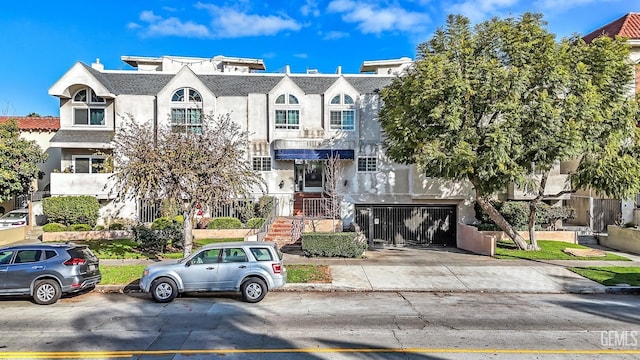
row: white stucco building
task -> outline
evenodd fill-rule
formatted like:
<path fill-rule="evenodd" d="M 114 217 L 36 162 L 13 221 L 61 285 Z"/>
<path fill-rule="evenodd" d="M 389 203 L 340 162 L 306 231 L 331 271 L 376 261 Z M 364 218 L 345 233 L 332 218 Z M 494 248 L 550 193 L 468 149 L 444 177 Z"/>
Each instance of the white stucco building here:
<path fill-rule="evenodd" d="M 455 244 L 455 223 L 473 221 L 473 192 L 468 185 L 421 177 L 414 167 L 395 164 L 387 160 L 381 147 L 381 130 L 376 118 L 380 105 L 378 91 L 392 80 L 394 76 L 412 63 L 410 58 L 363 62 L 360 74 L 343 74 L 339 67 L 335 74 L 303 73 L 266 73 L 263 60 L 218 56 L 211 58 L 160 57 L 156 58 L 123 56 L 122 60 L 132 66 L 132 70 L 105 70 L 98 60 L 93 64 L 75 63 L 49 90 L 49 94 L 60 99 L 60 129 L 51 140 L 51 146 L 61 150 L 60 172 L 51 174 L 51 195 L 92 195 L 103 201 L 111 216 L 134 217 L 139 216 L 139 204 L 117 204 L 110 189 L 109 174 L 104 168 L 105 155 L 111 152 L 111 141 L 123 116 L 129 114 L 138 121 L 148 121 L 197 132 L 200 115 L 208 114 L 219 115 L 229 113 L 232 119 L 251 134 L 249 151 L 254 170 L 260 172 L 266 181 L 268 194 L 279 198 L 281 216 L 293 214 L 298 206 L 295 197 L 323 192 L 323 160 L 331 153 L 340 154 L 344 170 L 339 191 L 343 197 L 342 214 L 346 224 L 356 219 L 369 222 L 366 226 L 383 237 L 390 231 L 402 232 L 416 242 Z M 381 215 L 387 217 L 397 211 L 403 215 L 390 226 L 390 221 L 381 221 Z M 398 237 L 389 233 L 387 238 Z"/>

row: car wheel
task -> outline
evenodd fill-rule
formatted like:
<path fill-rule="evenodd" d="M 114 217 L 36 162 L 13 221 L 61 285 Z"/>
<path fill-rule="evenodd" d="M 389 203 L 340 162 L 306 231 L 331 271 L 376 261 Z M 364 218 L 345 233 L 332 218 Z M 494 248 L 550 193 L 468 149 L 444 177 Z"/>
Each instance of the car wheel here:
<path fill-rule="evenodd" d="M 33 298 L 36 303 L 42 305 L 49 305 L 54 303 L 58 301 L 61 296 L 61 288 L 57 281 L 50 279 L 44 279 L 36 282 L 34 287 L 33 294 Z"/>
<path fill-rule="evenodd" d="M 256 303 L 262 300 L 266 295 L 268 291 L 267 287 L 264 281 L 258 278 L 249 278 L 242 283 L 241 288 L 242 296 L 245 301 L 251 303 Z"/>
<path fill-rule="evenodd" d="M 177 296 L 178 290 L 177 286 L 174 280 L 167 278 L 160 278 L 155 280 L 154 280 L 151 286 L 151 293 L 155 301 L 161 303 L 166 303 L 170 302 Z"/>

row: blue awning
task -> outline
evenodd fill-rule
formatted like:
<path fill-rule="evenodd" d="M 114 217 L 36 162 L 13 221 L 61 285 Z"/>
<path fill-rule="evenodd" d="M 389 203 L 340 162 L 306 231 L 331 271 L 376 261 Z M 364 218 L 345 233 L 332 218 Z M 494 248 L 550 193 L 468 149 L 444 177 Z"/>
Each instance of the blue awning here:
<path fill-rule="evenodd" d="M 335 158 L 339 156 L 340 159 L 354 159 L 354 150 L 348 149 L 275 149 L 275 160 L 324 160 L 330 157 L 333 152 Z"/>

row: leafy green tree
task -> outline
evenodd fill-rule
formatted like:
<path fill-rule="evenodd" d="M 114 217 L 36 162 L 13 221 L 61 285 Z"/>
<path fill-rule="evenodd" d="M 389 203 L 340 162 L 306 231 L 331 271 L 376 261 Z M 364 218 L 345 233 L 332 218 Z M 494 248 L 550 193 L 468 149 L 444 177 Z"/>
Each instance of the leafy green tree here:
<path fill-rule="evenodd" d="M 177 133 L 167 126 L 155 129 L 150 122 L 138 123 L 132 117 L 124 118 L 122 127 L 114 136 L 114 177 L 119 198 L 145 198 L 163 200 L 180 204 L 184 222 L 184 252 L 185 256 L 191 253 L 193 244 L 192 229 L 196 206 L 223 202 L 244 197 L 254 188 L 264 188 L 263 180 L 259 174 L 253 171 L 251 164 L 247 159 L 248 141 L 248 133 L 242 131 L 228 114 L 219 117 L 205 116 L 202 120 L 202 133 L 186 132 Z"/>
<path fill-rule="evenodd" d="M 0 202 L 6 201 L 16 196 L 26 194 L 33 190 L 33 182 L 41 175 L 37 164 L 45 162 L 47 156 L 35 142 L 26 140 L 20 137 L 19 129 L 15 120 L 11 120 L 7 122 L 0 124 Z"/>
<path fill-rule="evenodd" d="M 427 176 L 470 182 L 475 189 L 476 201 L 495 223 L 522 249 L 538 249 L 533 235 L 530 246 L 488 201 L 512 183 L 534 194 L 530 207 L 529 230 L 534 234 L 536 204 L 542 200 L 550 170 L 562 161 L 580 158 L 578 169 L 572 175 L 568 191 L 587 186 L 604 194 L 626 197 L 640 190 L 640 160 L 638 156 L 638 131 L 634 124 L 638 106 L 628 96 L 631 69 L 627 62 L 628 49 L 622 41 L 601 38 L 588 45 L 577 38 L 566 39 L 556 42 L 554 35 L 545 30 L 541 15 L 526 13 L 519 18 L 491 19 L 472 28 L 468 19 L 462 16 L 449 16 L 445 27 L 437 30 L 431 40 L 419 46 L 417 60 L 413 68 L 397 78 L 380 93 L 384 104 L 378 116 L 385 134 L 384 147 L 389 157 L 397 162 L 416 165 Z"/>

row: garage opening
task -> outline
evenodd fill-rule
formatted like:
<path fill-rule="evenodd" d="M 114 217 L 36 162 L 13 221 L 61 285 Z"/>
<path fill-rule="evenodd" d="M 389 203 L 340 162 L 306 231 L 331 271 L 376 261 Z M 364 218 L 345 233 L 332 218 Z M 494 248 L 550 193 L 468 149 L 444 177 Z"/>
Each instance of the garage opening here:
<path fill-rule="evenodd" d="M 391 206 L 371 205 L 355 205 L 356 213 L 355 220 L 369 240 L 370 245 L 391 245 L 456 246 L 456 228 L 457 218 L 455 205 L 395 205 Z"/>

